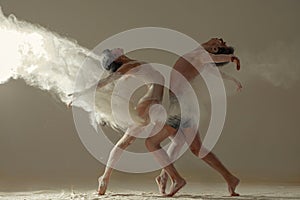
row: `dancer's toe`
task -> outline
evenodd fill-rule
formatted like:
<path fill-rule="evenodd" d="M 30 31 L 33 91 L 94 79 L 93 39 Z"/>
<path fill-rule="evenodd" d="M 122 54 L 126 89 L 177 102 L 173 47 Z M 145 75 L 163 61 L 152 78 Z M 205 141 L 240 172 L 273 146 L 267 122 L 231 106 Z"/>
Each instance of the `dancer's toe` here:
<path fill-rule="evenodd" d="M 101 176 L 98 180 L 99 184 L 98 189 L 98 195 L 104 195 L 106 191 L 107 187 L 108 181 L 106 180 L 102 177 Z"/>
<path fill-rule="evenodd" d="M 179 179 L 181 180 L 173 181 L 173 182 L 171 186 L 171 189 L 169 194 L 168 194 L 164 196 L 170 197 L 174 196 L 178 191 L 186 185 L 186 181 L 183 179 Z"/>
<path fill-rule="evenodd" d="M 235 190 L 240 181 L 238 178 L 234 177 L 228 182 L 228 189 L 231 196 L 240 196 L 239 194 L 235 192 Z"/>
<path fill-rule="evenodd" d="M 165 194 L 166 187 L 168 179 L 168 177 L 164 175 L 160 175 L 158 176 L 157 176 L 155 180 L 156 180 L 157 185 L 159 189 L 159 191 L 161 194 Z"/>
<path fill-rule="evenodd" d="M 240 194 L 233 192 L 232 194 L 231 192 L 231 196 L 240 196 Z"/>

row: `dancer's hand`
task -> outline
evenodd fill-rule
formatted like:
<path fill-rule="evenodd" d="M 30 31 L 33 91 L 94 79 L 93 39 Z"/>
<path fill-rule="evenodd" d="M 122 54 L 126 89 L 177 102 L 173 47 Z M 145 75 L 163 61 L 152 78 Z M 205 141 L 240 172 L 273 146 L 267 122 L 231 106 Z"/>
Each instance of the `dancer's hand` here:
<path fill-rule="evenodd" d="M 242 85 L 239 81 L 237 84 L 237 92 L 241 92 L 242 88 Z"/>
<path fill-rule="evenodd" d="M 234 62 L 236 65 L 236 69 L 239 70 L 240 70 L 240 59 L 239 61 L 238 57 L 234 56 L 231 57 L 231 62 Z"/>
<path fill-rule="evenodd" d="M 70 109 L 72 105 L 73 101 L 72 101 L 67 104 L 67 108 Z"/>

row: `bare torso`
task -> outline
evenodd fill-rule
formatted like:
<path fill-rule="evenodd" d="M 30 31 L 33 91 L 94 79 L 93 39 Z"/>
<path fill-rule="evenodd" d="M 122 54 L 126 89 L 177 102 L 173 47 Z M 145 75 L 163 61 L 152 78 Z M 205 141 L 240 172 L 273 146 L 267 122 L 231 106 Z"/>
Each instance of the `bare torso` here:
<path fill-rule="evenodd" d="M 143 80 L 147 86 L 147 91 L 145 95 L 139 100 L 139 104 L 146 101 L 153 100 L 160 102 L 162 100 L 163 92 L 164 79 L 162 75 L 148 64 L 144 62 L 135 61 L 133 60 L 129 60 L 129 62 L 128 62 L 121 67 L 117 72 L 119 72 L 123 74 L 132 74 Z M 144 65 L 141 67 L 139 66 Z M 149 83 L 152 82 L 154 83 Z"/>
<path fill-rule="evenodd" d="M 141 62 L 133 60 L 128 60 L 128 62 L 127 62 L 123 60 L 124 64 L 116 71 L 126 76 L 127 75 L 132 75 L 137 78 L 142 80 L 147 86 L 147 90 L 143 97 L 139 100 L 137 106 L 136 104 L 136 109 L 140 117 L 144 118 L 148 118 L 148 110 L 150 106 L 154 103 L 161 103 L 163 97 L 164 83 L 164 77 L 156 70 L 150 65 L 144 62 Z"/>
<path fill-rule="evenodd" d="M 201 57 L 205 56 L 207 55 L 205 51 L 202 47 L 199 47 L 194 50 L 184 55 L 177 60 L 174 65 L 171 73 L 170 82 L 170 89 L 174 91 L 175 90 L 179 91 L 182 87 L 182 82 L 177 80 L 181 79 L 179 78 L 181 74 L 188 82 L 192 81 L 195 77 L 199 75 L 199 70 L 204 67 L 202 66 L 204 65 L 201 61 Z"/>

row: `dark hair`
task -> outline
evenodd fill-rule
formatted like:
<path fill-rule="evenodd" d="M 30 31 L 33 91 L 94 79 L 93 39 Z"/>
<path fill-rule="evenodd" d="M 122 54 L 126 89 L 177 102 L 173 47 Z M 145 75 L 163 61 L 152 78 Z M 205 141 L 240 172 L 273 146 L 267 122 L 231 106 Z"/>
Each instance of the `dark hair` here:
<path fill-rule="evenodd" d="M 218 47 L 218 52 L 215 54 L 233 54 L 234 52 L 234 48 L 232 47 Z"/>
<path fill-rule="evenodd" d="M 114 55 L 113 55 L 109 49 L 106 49 L 102 52 L 100 62 L 103 68 L 108 71 L 112 72 L 116 72 L 122 65 L 122 63 L 118 63 L 114 61 L 116 59 Z"/>
<path fill-rule="evenodd" d="M 111 71 L 112 72 L 116 72 L 122 65 L 122 63 L 118 63 L 114 61 L 115 62 L 113 62 L 104 69 Z"/>

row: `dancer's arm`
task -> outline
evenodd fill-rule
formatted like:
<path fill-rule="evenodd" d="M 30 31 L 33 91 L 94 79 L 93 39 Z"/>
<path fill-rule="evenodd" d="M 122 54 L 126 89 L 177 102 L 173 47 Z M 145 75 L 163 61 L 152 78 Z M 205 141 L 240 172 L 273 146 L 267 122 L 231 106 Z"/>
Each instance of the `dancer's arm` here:
<path fill-rule="evenodd" d="M 109 75 L 109 76 L 105 78 L 100 80 L 97 85 L 97 88 L 101 88 L 114 81 L 122 77 L 123 74 L 119 72 L 116 72 Z"/>
<path fill-rule="evenodd" d="M 120 78 L 125 74 L 128 72 L 130 73 L 129 71 L 134 68 L 141 65 L 141 63 L 139 62 L 132 62 L 134 63 L 129 62 L 129 63 L 123 65 L 115 72 L 111 74 L 107 77 L 103 79 L 100 80 L 97 86 L 97 88 L 99 88 L 103 87 L 108 84 L 114 81 L 119 79 Z"/>
<path fill-rule="evenodd" d="M 221 75 L 223 78 L 234 82 L 237 86 L 237 91 L 241 91 L 242 87 L 242 86 L 241 82 L 232 76 L 229 75 L 221 71 L 220 70 Z"/>
<path fill-rule="evenodd" d="M 115 72 L 109 75 L 105 78 L 100 80 L 97 85 L 97 88 L 101 88 L 114 81 L 120 78 L 131 69 L 132 69 L 142 64 L 138 62 L 130 63 L 130 62 L 126 64 L 125 64 L 122 66 Z M 67 95 L 69 96 L 73 96 L 73 99 L 67 106 L 69 109 L 74 100 L 75 99 L 80 96 L 92 90 L 95 86 L 96 85 L 92 85 L 92 86 L 84 90 L 85 91 L 75 92 Z"/>
<path fill-rule="evenodd" d="M 118 79 L 123 75 L 120 73 L 116 72 L 109 75 L 109 76 L 103 79 L 98 82 L 97 87 L 97 88 L 101 87 L 99 88 L 103 87 L 113 81 Z M 90 87 L 85 89 L 85 90 L 79 92 L 75 92 L 70 94 L 68 94 L 68 96 L 72 96 L 73 98 L 73 99 L 68 105 L 68 107 L 70 107 L 72 103 L 77 97 L 81 96 L 86 93 L 91 91 L 95 86 L 95 84 L 91 86 Z"/>
<path fill-rule="evenodd" d="M 237 56 L 231 55 L 221 54 L 217 55 L 213 54 L 210 54 L 210 55 L 212 59 L 215 63 L 230 62 L 234 62 L 236 65 L 236 69 L 239 70 L 240 70 L 240 61 Z"/>
<path fill-rule="evenodd" d="M 216 68 L 209 66 L 205 66 L 204 69 L 205 70 L 201 72 L 204 74 L 201 74 L 205 76 L 208 75 L 213 75 L 213 76 L 221 78 L 222 77 L 223 79 L 233 81 L 237 86 L 237 91 L 240 91 L 242 89 L 242 85 L 241 82 L 234 77 L 227 74 Z"/>
<path fill-rule="evenodd" d="M 240 61 L 237 57 L 232 54 L 212 54 L 210 53 L 209 55 L 211 59 L 207 59 L 206 60 L 207 56 L 205 56 L 200 60 L 204 63 L 212 63 L 212 62 L 216 63 L 233 62 L 237 65 L 236 66 L 237 70 L 240 70 Z"/>

